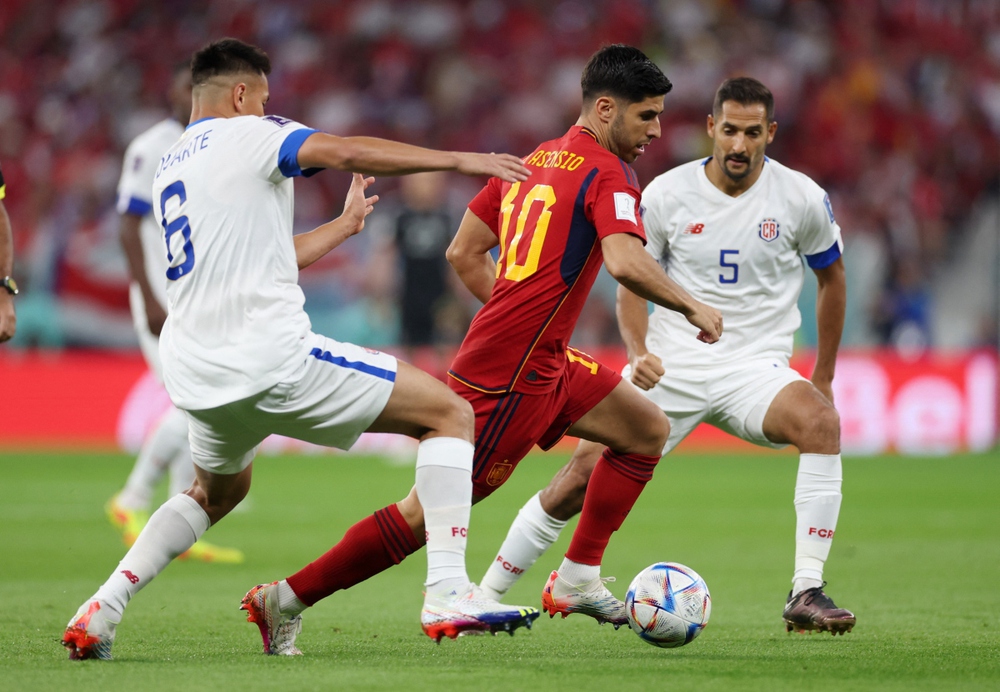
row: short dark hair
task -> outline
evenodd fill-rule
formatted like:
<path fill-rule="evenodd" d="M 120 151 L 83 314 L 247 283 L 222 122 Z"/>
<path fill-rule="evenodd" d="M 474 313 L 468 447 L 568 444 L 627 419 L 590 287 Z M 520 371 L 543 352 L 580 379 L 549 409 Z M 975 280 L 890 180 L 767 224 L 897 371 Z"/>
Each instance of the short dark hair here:
<path fill-rule="evenodd" d="M 610 96 L 634 104 L 652 96 L 661 96 L 667 94 L 673 85 L 656 64 L 637 48 L 621 44 L 612 44 L 601 48 L 591 56 L 582 74 L 581 83 L 584 104 L 588 103 L 601 96 Z"/>
<path fill-rule="evenodd" d="M 725 80 L 716 92 L 713 108 L 713 115 L 718 116 L 721 112 L 724 101 L 734 101 L 745 106 L 760 104 L 765 106 L 767 121 L 772 122 L 774 114 L 774 98 L 769 89 L 756 79 L 749 77 L 738 77 Z"/>
<path fill-rule="evenodd" d="M 271 71 L 271 64 L 268 55 L 257 47 L 233 38 L 224 38 L 207 45 L 195 53 L 191 61 L 192 85 L 198 86 L 217 76 L 224 75 L 247 74 L 268 75 Z"/>

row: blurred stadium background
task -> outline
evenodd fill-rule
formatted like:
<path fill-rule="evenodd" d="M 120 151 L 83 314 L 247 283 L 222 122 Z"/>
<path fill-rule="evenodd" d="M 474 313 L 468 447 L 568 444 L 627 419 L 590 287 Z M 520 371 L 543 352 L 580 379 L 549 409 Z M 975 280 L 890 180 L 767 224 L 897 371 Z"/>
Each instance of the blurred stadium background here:
<path fill-rule="evenodd" d="M 674 84 L 662 119 L 663 135 L 636 164 L 643 185 L 665 169 L 711 152 L 704 124 L 716 86 L 729 75 L 757 76 L 775 92 L 779 130 L 768 155 L 808 174 L 829 191 L 845 237 L 850 299 L 836 389 L 847 451 L 940 453 L 991 448 L 997 437 L 997 363 L 1000 268 L 1000 3 L 995 0 L 664 0 L 551 1 L 229 0 L 4 0 L 0 5 L 0 155 L 15 243 L 15 276 L 20 284 L 17 336 L 0 349 L 0 392 L 14 413 L 0 417 L 0 447 L 136 446 L 167 400 L 138 357 L 128 308 L 126 263 L 119 247 L 115 193 L 124 149 L 131 138 L 167 115 L 165 95 L 173 68 L 207 41 L 229 34 L 262 46 L 274 60 L 269 110 L 339 135 L 368 134 L 441 148 L 528 153 L 538 142 L 561 133 L 579 114 L 579 73 L 588 56 L 604 42 L 637 44 L 660 64 Z M 314 329 L 343 340 L 386 349 L 440 374 L 477 307 L 444 266 L 442 238 L 401 233 L 399 219 L 407 208 L 438 209 L 456 223 L 480 181 L 448 177 L 405 186 L 390 179 L 377 183 L 383 200 L 365 231 L 301 276 Z M 623 360 L 614 318 L 614 281 L 603 275 L 581 320 L 574 342 L 618 366 Z M 296 228 L 307 230 L 340 213 L 347 175 L 327 173 L 297 186 Z M 806 285 L 801 301 L 800 362 L 807 369 L 814 339 L 814 286 Z M 430 306 L 431 337 L 417 339 L 401 328 L 408 300 Z M 442 276 L 440 286 L 407 283 L 402 279 L 409 262 L 424 276 Z M 721 437 L 700 433 L 691 444 L 725 445 Z"/>

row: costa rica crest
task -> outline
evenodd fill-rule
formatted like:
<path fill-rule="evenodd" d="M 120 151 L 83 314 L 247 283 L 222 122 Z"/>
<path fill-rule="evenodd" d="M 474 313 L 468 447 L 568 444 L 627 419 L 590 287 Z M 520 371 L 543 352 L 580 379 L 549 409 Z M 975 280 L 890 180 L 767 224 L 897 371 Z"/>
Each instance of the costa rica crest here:
<path fill-rule="evenodd" d="M 774 218 L 766 218 L 758 224 L 758 234 L 760 238 L 767 242 L 771 242 L 780 236 L 780 225 Z"/>

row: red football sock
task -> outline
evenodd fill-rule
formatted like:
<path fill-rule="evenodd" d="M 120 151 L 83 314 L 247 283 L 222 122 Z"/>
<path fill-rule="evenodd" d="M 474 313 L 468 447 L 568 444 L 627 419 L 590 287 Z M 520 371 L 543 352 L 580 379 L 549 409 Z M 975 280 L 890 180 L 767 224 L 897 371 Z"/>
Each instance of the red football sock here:
<path fill-rule="evenodd" d="M 339 590 L 348 588 L 397 564 L 424 545 L 424 541 L 417 538 L 403 518 L 396 505 L 392 504 L 357 523 L 348 530 L 342 540 L 322 556 L 286 580 L 302 603 L 310 606 Z"/>
<path fill-rule="evenodd" d="M 622 454 L 606 449 L 590 477 L 579 523 L 573 535 L 566 557 L 574 562 L 595 566 L 600 565 L 612 533 L 618 530 L 649 480 L 660 457 L 637 454 Z"/>

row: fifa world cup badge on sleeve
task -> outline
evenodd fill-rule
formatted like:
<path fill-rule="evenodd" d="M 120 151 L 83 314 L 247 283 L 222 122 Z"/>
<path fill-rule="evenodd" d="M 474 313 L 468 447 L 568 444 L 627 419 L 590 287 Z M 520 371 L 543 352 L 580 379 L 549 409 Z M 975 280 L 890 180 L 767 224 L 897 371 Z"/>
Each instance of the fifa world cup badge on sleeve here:
<path fill-rule="evenodd" d="M 615 192 L 614 197 L 616 213 L 616 218 L 620 220 L 627 220 L 635 224 L 637 223 L 635 213 L 635 199 L 627 193 L 621 192 Z"/>

